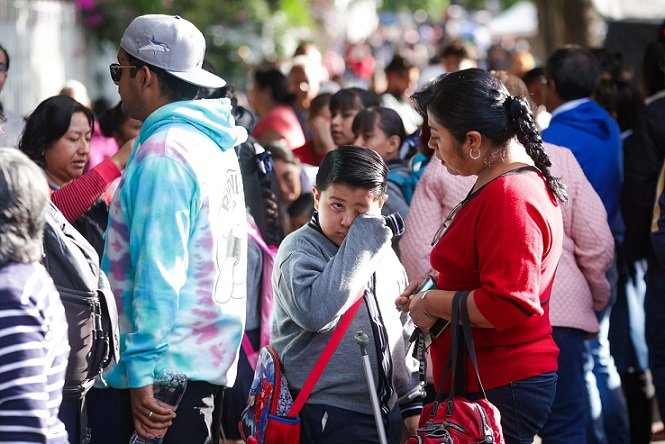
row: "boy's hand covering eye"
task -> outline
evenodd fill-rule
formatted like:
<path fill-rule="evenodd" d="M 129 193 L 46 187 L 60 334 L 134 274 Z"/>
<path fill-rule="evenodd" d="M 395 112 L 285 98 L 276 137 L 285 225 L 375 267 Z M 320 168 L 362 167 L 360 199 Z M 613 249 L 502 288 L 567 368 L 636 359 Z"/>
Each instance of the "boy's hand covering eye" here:
<path fill-rule="evenodd" d="M 393 236 L 398 236 L 403 234 L 405 225 L 404 221 L 399 213 L 395 212 L 395 213 L 385 216 L 384 217 L 384 222 L 387 227 L 391 229 Z"/>

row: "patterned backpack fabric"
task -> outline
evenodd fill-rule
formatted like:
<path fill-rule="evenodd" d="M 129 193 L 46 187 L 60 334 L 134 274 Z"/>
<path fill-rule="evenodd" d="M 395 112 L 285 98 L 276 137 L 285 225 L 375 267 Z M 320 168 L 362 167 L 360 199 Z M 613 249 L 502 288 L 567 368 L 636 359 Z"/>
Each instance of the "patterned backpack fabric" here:
<path fill-rule="evenodd" d="M 239 425 L 240 433 L 244 443 L 282 443 L 286 444 L 299 442 L 300 428 L 300 418 L 287 416 L 293 404 L 293 399 L 288 388 L 288 384 L 282 370 L 277 354 L 271 345 L 262 348 L 259 355 L 255 371 L 255 376 L 251 386 L 249 394 L 248 405 L 242 413 Z"/>
<path fill-rule="evenodd" d="M 390 171 L 388 174 L 388 180 L 396 184 L 401 190 L 407 204 L 410 204 L 414 194 L 417 184 L 425 170 L 428 160 L 423 154 L 419 153 L 411 158 L 408 163 L 408 171 Z"/>

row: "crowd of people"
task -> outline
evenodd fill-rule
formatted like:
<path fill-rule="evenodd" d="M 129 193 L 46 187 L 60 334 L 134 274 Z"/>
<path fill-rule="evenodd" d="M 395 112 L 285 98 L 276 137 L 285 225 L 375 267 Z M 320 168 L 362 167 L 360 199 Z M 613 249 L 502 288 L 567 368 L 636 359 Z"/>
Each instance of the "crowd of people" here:
<path fill-rule="evenodd" d="M 361 357 L 353 335 L 365 331 L 378 406 L 388 443 L 403 443 L 417 432 L 420 413 L 437 391 L 448 392 L 443 376 L 451 346 L 451 328 L 431 339 L 426 375 L 413 352 L 412 332 L 417 328 L 426 335 L 439 319 L 451 320 L 454 294 L 469 290 L 468 305 L 483 391 L 471 365 L 466 364 L 465 392 L 470 399 L 486 396 L 499 410 L 505 443 L 532 443 L 537 434 L 545 444 L 642 444 L 651 441 L 652 405 L 665 417 L 665 285 L 665 180 L 665 28 L 645 50 L 640 90 L 617 54 L 570 45 L 554 50 L 539 67 L 529 52 L 516 51 L 504 70 L 495 68 L 496 59 L 477 60 L 466 43 L 454 40 L 443 43 L 437 64 L 421 68 L 398 49 L 384 69 L 385 84 L 350 85 L 327 71 L 317 46 L 303 41 L 290 60 L 255 67 L 247 92 L 230 86 L 205 59 L 205 37 L 192 23 L 178 16 L 146 15 L 135 18 L 124 31 L 110 74 L 121 100 L 113 106 L 94 105 L 75 81 L 42 102 L 24 119 L 0 106 L 0 416 L 0 442 L 128 443 L 133 433 L 147 440 L 164 435 L 164 443 L 241 443 L 237 422 L 247 403 L 259 349 L 271 343 L 283 367 L 293 399 L 302 390 L 312 367 L 346 312 L 361 305 L 300 414 L 302 443 L 380 442 Z M 67 313 L 66 296 L 49 263 L 64 253 L 41 245 L 50 210 L 64 233 L 75 228 L 74 245 L 85 242 L 97 270 L 100 293 L 110 284 L 114 303 L 101 303 L 108 317 L 110 350 L 75 396 L 69 392 L 75 346 L 71 333 L 86 322 Z M 173 368 L 187 377 L 187 388 L 177 408 L 159 399 L 152 388 L 156 373 Z M 10 53 L 0 45 L 0 91 L 9 77 Z M 435 288 L 416 291 L 427 275 L 433 277 Z"/>

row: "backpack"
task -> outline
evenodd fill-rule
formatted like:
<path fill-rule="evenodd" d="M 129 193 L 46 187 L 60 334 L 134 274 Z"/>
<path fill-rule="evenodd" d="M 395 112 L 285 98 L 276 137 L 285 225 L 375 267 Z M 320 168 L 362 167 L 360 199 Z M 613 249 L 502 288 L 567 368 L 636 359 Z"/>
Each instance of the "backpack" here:
<path fill-rule="evenodd" d="M 255 370 L 261 349 L 270 342 L 271 327 L 274 308 L 274 298 L 271 277 L 277 251 L 277 247 L 267 245 L 252 220 L 249 217 L 247 226 L 248 236 L 260 247 L 262 254 L 262 273 L 260 303 L 261 309 L 261 314 L 260 333 L 258 350 L 255 350 L 246 332 L 243 335 L 241 344 L 247 358 L 253 370 Z"/>
<path fill-rule="evenodd" d="M 408 163 L 408 172 L 402 171 L 389 171 L 388 176 L 388 180 L 398 185 L 406 201 L 407 205 L 410 205 L 417 184 L 424 171 L 429 159 L 421 153 L 418 153 L 411 158 Z"/>
<path fill-rule="evenodd" d="M 280 423 L 288 428 L 288 424 L 294 425 L 300 422 L 300 418 L 289 418 L 289 412 L 293 405 L 293 399 L 276 351 L 269 345 L 261 348 L 255 371 L 255 376 L 250 389 L 247 407 L 243 410 L 239 424 L 239 430 L 244 442 L 249 443 L 256 443 L 285 442 L 281 433 Z M 269 422 L 276 425 L 268 428 Z"/>
<path fill-rule="evenodd" d="M 50 201 L 47 211 L 43 242 L 44 248 L 43 264 L 51 276 L 62 300 L 67 318 L 70 353 L 63 392 L 63 399 L 82 399 L 94 383 L 97 376 L 113 361 L 117 361 L 119 357 L 118 315 L 114 298 L 105 275 L 100 269 L 98 255 L 88 241 L 71 225 L 54 205 Z"/>

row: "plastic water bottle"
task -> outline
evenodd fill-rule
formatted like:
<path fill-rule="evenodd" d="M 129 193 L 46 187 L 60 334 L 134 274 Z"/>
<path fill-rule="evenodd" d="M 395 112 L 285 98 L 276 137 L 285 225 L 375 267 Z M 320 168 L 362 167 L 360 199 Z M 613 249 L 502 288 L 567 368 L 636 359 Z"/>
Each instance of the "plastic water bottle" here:
<path fill-rule="evenodd" d="M 153 386 L 154 398 L 155 398 L 173 407 L 174 412 L 183 396 L 187 385 L 187 378 L 185 374 L 173 369 L 166 368 L 155 372 Z M 130 439 L 129 444 L 162 444 L 164 437 L 157 437 L 150 439 L 141 438 L 135 431 Z"/>

